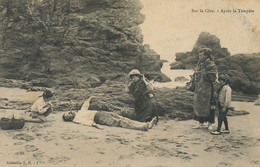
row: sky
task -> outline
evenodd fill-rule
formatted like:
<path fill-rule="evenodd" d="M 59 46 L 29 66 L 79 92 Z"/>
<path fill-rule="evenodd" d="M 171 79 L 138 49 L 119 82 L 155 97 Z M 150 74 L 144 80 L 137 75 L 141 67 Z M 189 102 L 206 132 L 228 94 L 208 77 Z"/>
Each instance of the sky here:
<path fill-rule="evenodd" d="M 170 61 L 174 60 L 176 52 L 184 52 L 191 51 L 200 33 L 205 31 L 217 36 L 220 40 L 221 46 L 228 48 L 231 54 L 244 53 L 256 53 L 260 52 L 260 0 L 182 0 L 140 0 L 144 7 L 141 12 L 146 17 L 144 23 L 140 25 L 144 38 L 144 44 L 149 44 L 151 48 L 161 56 L 161 59 L 165 59 Z M 250 10 L 255 12 L 245 13 L 239 13 L 237 9 Z M 220 12 L 222 9 L 227 10 L 231 10 L 232 12 L 226 13 Z M 204 12 L 192 12 L 192 9 L 200 11 L 200 8 Z M 205 10 L 211 11 L 213 10 L 216 12 L 205 12 Z M 233 13 L 233 8 L 238 12 Z"/>

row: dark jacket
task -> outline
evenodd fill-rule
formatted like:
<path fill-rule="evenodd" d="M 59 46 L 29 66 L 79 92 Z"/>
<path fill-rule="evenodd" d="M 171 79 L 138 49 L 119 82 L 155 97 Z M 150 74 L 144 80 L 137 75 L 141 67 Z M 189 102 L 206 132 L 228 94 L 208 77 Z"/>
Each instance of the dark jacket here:
<path fill-rule="evenodd" d="M 129 87 L 130 94 L 134 96 L 135 102 L 134 104 L 135 108 L 136 120 L 141 122 L 145 122 L 150 121 L 153 117 L 157 115 L 156 106 L 156 104 L 153 98 L 152 98 L 148 95 L 152 93 L 147 89 L 146 85 L 143 80 L 140 79 L 139 81 L 135 82 L 132 83 Z"/>

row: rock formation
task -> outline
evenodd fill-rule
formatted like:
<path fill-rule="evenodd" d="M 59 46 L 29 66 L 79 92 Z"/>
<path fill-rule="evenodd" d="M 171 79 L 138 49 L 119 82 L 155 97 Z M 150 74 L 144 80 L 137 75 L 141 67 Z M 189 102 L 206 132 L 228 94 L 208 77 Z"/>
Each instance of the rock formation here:
<path fill-rule="evenodd" d="M 230 85 L 234 90 L 245 93 L 252 94 L 259 94 L 260 92 L 260 65 L 259 67 L 260 61 L 260 53 L 256 54 L 238 54 L 218 59 L 215 61 L 219 71 L 221 73 L 225 72 L 226 73 L 230 76 L 231 80 L 231 84 Z"/>
<path fill-rule="evenodd" d="M 176 61 L 171 64 L 171 69 L 191 69 L 195 67 L 198 60 L 198 48 L 201 46 L 205 46 L 212 49 L 212 53 L 218 68 L 219 74 L 224 72 L 229 74 L 231 78 L 231 86 L 233 90 L 240 92 L 252 94 L 260 94 L 260 65 L 259 67 L 260 59 L 260 53 L 256 54 L 242 54 L 230 55 L 229 51 L 225 48 L 222 48 L 220 44 L 220 39 L 216 37 L 216 36 L 206 32 L 202 32 L 199 37 L 191 52 L 181 53 L 176 53 Z"/>
<path fill-rule="evenodd" d="M 149 47 L 142 44 L 143 40 L 142 34 L 139 25 L 144 22 L 144 17 L 140 12 L 142 5 L 138 0 L 75 0 L 11 0 L 13 1 L 0 0 L 0 77 L 16 79 L 25 79 L 31 81 L 33 85 L 46 86 L 50 87 L 55 85 L 84 88 L 99 86 L 107 79 L 122 77 L 132 69 L 137 68 L 150 77 L 158 81 L 170 80 L 160 72 L 162 64 L 159 55 L 152 51 Z"/>

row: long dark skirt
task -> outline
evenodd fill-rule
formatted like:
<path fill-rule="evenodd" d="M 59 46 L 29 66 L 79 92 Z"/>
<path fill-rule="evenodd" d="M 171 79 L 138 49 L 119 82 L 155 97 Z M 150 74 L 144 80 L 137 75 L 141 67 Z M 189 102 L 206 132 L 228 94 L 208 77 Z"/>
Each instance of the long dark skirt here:
<path fill-rule="evenodd" d="M 155 98 L 150 98 L 149 94 L 145 94 L 140 100 L 136 101 L 135 102 L 135 120 L 142 122 L 147 122 L 151 121 L 153 117 L 158 116 L 157 111 L 156 103 L 154 99 Z"/>

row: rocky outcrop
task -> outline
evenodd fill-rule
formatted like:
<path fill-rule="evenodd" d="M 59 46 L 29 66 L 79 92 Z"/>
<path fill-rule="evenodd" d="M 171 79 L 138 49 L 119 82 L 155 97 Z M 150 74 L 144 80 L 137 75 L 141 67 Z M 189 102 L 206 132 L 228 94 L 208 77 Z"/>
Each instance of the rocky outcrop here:
<path fill-rule="evenodd" d="M 110 112 L 115 112 L 123 116 L 130 118 L 134 118 L 134 101 L 133 97 L 124 91 L 124 83 L 120 81 L 115 81 L 107 80 L 102 86 L 94 88 L 84 89 L 85 90 L 72 88 L 64 90 L 60 89 L 56 90 L 55 94 L 55 98 L 53 99 L 53 103 L 55 107 L 55 110 L 60 111 L 75 110 L 79 110 L 85 100 L 89 98 L 90 96 L 94 96 L 90 104 L 90 109 L 107 111 Z M 189 119 L 193 118 L 193 108 L 192 104 L 193 100 L 193 93 L 186 90 L 186 88 L 171 89 L 163 88 L 155 88 L 154 92 L 157 105 L 157 109 L 160 116 L 167 116 L 171 118 L 177 118 L 183 120 Z"/>
<path fill-rule="evenodd" d="M 180 53 L 176 53 L 176 62 L 173 62 L 171 65 L 171 69 L 190 69 L 194 68 L 198 60 L 198 49 L 203 46 L 207 47 L 212 49 L 212 51 L 214 59 L 217 59 L 226 57 L 230 55 L 230 53 L 227 48 L 222 48 L 220 44 L 220 39 L 214 35 L 209 34 L 211 33 L 206 32 L 202 32 L 199 36 L 191 52 Z"/>
<path fill-rule="evenodd" d="M 170 80 L 160 72 L 162 64 L 159 55 L 152 51 L 149 47 L 142 44 L 143 39 L 141 31 L 138 26 L 144 21 L 144 17 L 140 12 L 142 6 L 139 0 L 76 0 L 72 1 L 66 0 L 14 0 L 12 1 L 0 0 L 0 77 L 18 79 L 25 79 L 31 81 L 33 85 L 50 87 L 55 85 L 62 86 L 84 88 L 99 86 L 106 80 L 115 78 L 122 77 L 132 69 L 137 67 L 143 73 L 158 81 Z"/>
<path fill-rule="evenodd" d="M 72 88 L 64 90 L 65 89 L 59 89 L 55 90 L 55 97 L 53 97 L 52 102 L 56 111 L 79 110 L 83 103 L 87 99 L 91 96 L 94 96 L 90 104 L 90 109 L 95 110 L 101 110 L 110 112 L 114 112 L 126 117 L 130 118 L 134 118 L 134 100 L 132 96 L 124 92 L 124 83 L 120 81 L 115 81 L 107 80 L 102 86 L 94 88 L 84 89 L 78 89 Z M 167 116 L 171 118 L 177 118 L 183 120 L 190 119 L 194 117 L 192 104 L 193 100 L 193 93 L 186 90 L 186 88 L 171 89 L 163 88 L 155 88 L 154 92 L 157 105 L 157 109 L 160 116 Z"/>
<path fill-rule="evenodd" d="M 232 89 L 240 92 L 251 94 L 259 94 L 260 92 L 260 65 L 259 67 L 260 61 L 260 53 L 256 54 L 238 54 L 219 59 L 215 60 L 217 66 L 220 74 L 224 72 L 228 74 L 230 76 L 231 80 L 230 87 L 231 85 Z"/>
<path fill-rule="evenodd" d="M 176 62 L 171 63 L 171 69 L 189 69 L 194 68 L 198 60 L 198 48 L 202 46 L 208 47 L 212 49 L 212 54 L 215 60 L 219 73 L 227 73 L 231 78 L 231 86 L 233 90 L 240 92 L 251 94 L 260 94 L 260 65 L 259 67 L 260 59 L 260 53 L 254 54 L 241 54 L 231 55 L 226 48 L 222 48 L 220 44 L 220 40 L 214 35 L 204 32 L 200 34 L 198 39 L 191 52 L 181 53 L 176 53 Z"/>

